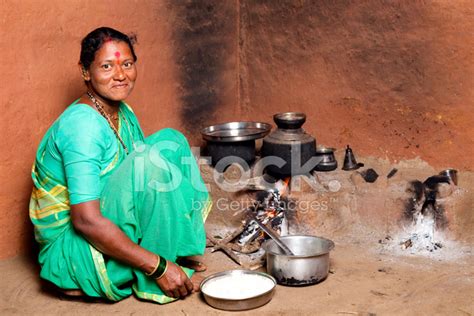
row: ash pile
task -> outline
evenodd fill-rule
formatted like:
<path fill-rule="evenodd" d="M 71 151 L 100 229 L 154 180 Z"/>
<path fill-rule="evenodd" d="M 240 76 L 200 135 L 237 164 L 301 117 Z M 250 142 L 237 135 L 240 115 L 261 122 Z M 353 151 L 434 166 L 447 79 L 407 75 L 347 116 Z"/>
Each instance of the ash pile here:
<path fill-rule="evenodd" d="M 407 191 L 410 196 L 405 204 L 405 209 L 403 213 L 403 220 L 405 224 L 402 232 L 393 240 L 399 247 L 403 251 L 407 251 L 412 254 L 421 254 L 432 253 L 446 246 L 444 231 L 448 224 L 443 199 L 450 195 L 456 190 L 457 179 L 441 174 L 429 177 L 423 182 L 416 180 L 410 182 Z M 392 241 L 391 237 L 387 236 L 384 241 L 378 241 L 381 243 Z"/>

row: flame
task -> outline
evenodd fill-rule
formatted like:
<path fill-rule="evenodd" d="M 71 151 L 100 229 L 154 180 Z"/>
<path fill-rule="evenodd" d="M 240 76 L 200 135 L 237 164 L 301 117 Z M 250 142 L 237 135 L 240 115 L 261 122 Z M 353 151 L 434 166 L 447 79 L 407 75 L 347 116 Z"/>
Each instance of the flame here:
<path fill-rule="evenodd" d="M 287 177 L 287 178 L 280 180 L 281 187 L 280 185 L 278 188 L 278 190 L 281 195 L 283 195 L 289 191 L 289 186 L 291 179 L 291 177 Z"/>
<path fill-rule="evenodd" d="M 277 214 L 275 213 L 277 213 L 275 209 L 266 209 L 266 211 L 265 211 L 268 218 L 274 218 Z"/>

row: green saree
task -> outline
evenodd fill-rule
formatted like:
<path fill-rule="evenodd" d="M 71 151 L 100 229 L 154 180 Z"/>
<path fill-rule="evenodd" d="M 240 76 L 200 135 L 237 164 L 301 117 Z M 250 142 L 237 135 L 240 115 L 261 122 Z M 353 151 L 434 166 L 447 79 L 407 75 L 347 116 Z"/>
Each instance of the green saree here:
<path fill-rule="evenodd" d="M 97 250 L 83 237 L 74 230 L 70 219 L 69 206 L 91 200 L 99 199 L 103 215 L 111 220 L 135 243 L 173 262 L 179 257 L 203 254 L 205 246 L 204 222 L 210 209 L 211 203 L 194 157 L 184 136 L 173 129 L 164 129 L 144 139 L 138 122 L 130 107 L 123 103 L 120 107 L 119 132 L 128 149 L 136 148 L 127 156 L 105 120 L 89 106 L 74 102 L 59 118 L 48 131 L 40 144 L 32 172 L 34 186 L 30 202 L 30 216 L 35 228 L 35 236 L 40 246 L 39 260 L 41 267 L 41 277 L 64 289 L 80 289 L 89 296 L 106 298 L 113 301 L 118 301 L 134 293 L 140 298 L 160 303 L 167 303 L 175 300 L 164 295 L 154 280 L 149 278 L 142 272 L 104 255 Z M 183 268 L 190 278 L 193 271 Z"/>

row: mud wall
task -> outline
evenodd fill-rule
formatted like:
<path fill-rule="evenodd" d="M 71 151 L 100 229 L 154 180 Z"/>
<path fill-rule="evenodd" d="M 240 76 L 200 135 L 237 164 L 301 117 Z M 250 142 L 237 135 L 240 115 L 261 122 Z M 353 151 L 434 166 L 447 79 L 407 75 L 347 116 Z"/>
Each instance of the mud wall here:
<path fill-rule="evenodd" d="M 80 50 L 80 40 L 89 32 L 98 26 L 110 26 L 127 33 L 135 33 L 139 39 L 136 48 L 139 75 L 135 89 L 128 102 L 133 106 L 146 135 L 166 126 L 181 130 L 192 139 L 204 119 L 209 118 L 207 110 L 219 108 L 217 112 L 224 121 L 235 115 L 237 88 L 237 2 L 203 1 L 196 2 L 182 1 L 86 1 L 18 1 L 2 1 L 0 52 L 3 61 L 0 65 L 0 72 L 4 75 L 0 94 L 1 124 L 3 136 L 0 141 L 1 157 L 0 173 L 4 180 L 0 185 L 0 207 L 4 215 L 0 219 L 0 258 L 6 258 L 21 253 L 34 252 L 33 232 L 28 216 L 28 203 L 32 185 L 30 173 L 36 149 L 43 134 L 62 111 L 85 91 L 77 64 Z"/>
<path fill-rule="evenodd" d="M 474 67 L 472 50 L 473 4 L 468 1 L 395 2 L 367 1 L 270 1 L 244 0 L 160 1 L 92 0 L 68 1 L 51 0 L 47 2 L 3 0 L 0 27 L 4 31 L 0 40 L 1 72 L 4 76 L 0 93 L 1 124 L 4 135 L 0 141 L 1 157 L 0 172 L 5 180 L 0 185 L 0 207 L 5 215 L 0 220 L 0 259 L 32 250 L 32 230 L 27 213 L 31 182 L 29 174 L 35 151 L 43 134 L 54 120 L 84 89 L 77 66 L 80 39 L 93 28 L 105 25 L 138 35 L 137 47 L 139 78 L 130 100 L 146 134 L 165 126 L 181 129 L 193 144 L 202 144 L 198 129 L 209 124 L 234 120 L 260 120 L 271 122 L 272 114 L 282 111 L 303 111 L 309 116 L 305 128 L 322 144 L 340 148 L 350 143 L 357 155 L 368 155 L 395 160 L 419 156 L 436 167 L 453 167 L 463 170 L 472 170 L 474 141 L 473 83 Z"/>
<path fill-rule="evenodd" d="M 271 115 L 279 111 L 303 111 L 309 116 L 304 127 L 315 136 L 320 144 L 340 148 L 350 143 L 357 154 L 370 155 L 395 160 L 419 156 L 439 168 L 451 166 L 472 170 L 474 163 L 474 111 L 473 79 L 474 75 L 473 50 L 474 4 L 469 1 L 299 1 L 241 0 L 240 5 L 240 74 L 241 78 L 240 101 L 246 117 L 271 122 Z"/>

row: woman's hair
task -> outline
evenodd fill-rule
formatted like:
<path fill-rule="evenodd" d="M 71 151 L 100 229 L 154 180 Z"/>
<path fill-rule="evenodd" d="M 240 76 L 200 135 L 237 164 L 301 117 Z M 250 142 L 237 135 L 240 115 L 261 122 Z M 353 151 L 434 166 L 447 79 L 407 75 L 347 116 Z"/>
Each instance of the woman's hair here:
<path fill-rule="evenodd" d="M 135 54 L 133 45 L 136 41 L 136 36 L 128 36 L 114 29 L 107 27 L 101 27 L 96 29 L 91 32 L 82 40 L 81 45 L 80 62 L 85 69 L 89 69 L 90 65 L 91 65 L 95 58 L 95 54 L 102 46 L 105 42 L 112 41 L 122 41 L 128 44 L 130 48 L 134 61 L 136 61 L 137 57 Z"/>

